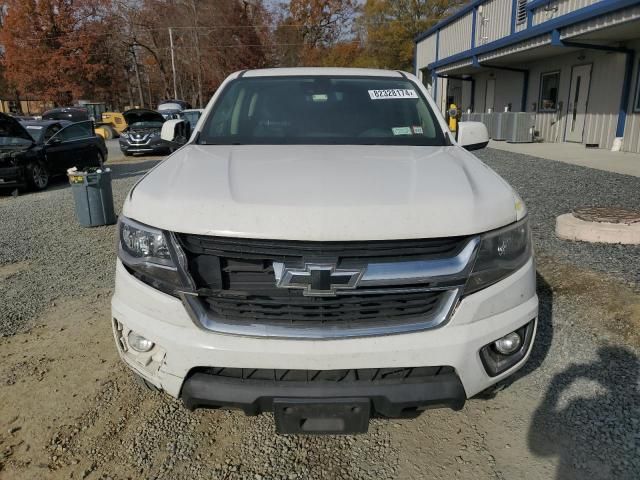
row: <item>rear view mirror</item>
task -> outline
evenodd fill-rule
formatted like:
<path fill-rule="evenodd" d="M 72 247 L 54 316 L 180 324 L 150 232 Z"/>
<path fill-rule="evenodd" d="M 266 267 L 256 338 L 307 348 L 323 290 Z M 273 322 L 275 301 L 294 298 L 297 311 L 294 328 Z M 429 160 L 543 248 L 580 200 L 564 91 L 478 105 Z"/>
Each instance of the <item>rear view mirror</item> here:
<path fill-rule="evenodd" d="M 465 121 L 458 123 L 457 138 L 458 144 L 468 150 L 475 150 L 485 148 L 489 141 L 489 136 L 487 128 L 482 122 Z"/>
<path fill-rule="evenodd" d="M 186 143 L 190 136 L 190 127 L 188 123 L 180 119 L 176 119 L 172 120 L 168 120 L 164 122 L 161 131 L 161 139 L 170 142 L 182 145 Z"/>

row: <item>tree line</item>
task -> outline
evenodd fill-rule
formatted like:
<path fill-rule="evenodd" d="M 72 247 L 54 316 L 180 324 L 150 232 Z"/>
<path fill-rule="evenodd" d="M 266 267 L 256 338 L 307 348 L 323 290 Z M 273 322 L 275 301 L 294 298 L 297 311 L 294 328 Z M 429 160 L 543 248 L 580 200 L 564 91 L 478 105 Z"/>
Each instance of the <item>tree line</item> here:
<path fill-rule="evenodd" d="M 163 99 L 178 97 L 196 106 L 203 106 L 228 74 L 236 70 L 270 67 L 313 66 L 352 66 L 412 70 L 413 38 L 460 6 L 463 0 L 294 0 L 278 4 L 264 0 L 0 0 L 0 100 L 38 99 L 61 105 L 72 105 L 81 99 L 107 103 L 113 110 L 135 105 L 153 108 Z"/>

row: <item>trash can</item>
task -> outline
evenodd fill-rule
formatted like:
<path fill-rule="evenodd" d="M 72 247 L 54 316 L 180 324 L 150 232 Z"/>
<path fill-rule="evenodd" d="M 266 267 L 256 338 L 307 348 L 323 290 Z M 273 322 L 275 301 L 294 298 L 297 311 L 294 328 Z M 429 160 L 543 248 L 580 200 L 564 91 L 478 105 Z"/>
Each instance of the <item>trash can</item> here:
<path fill-rule="evenodd" d="M 88 227 L 116 224 L 116 218 L 114 210 L 111 181 L 111 171 L 109 168 L 103 169 L 97 169 L 93 168 L 86 171 L 68 171 L 68 177 L 72 188 L 75 204 L 75 210 L 77 218 L 81 226 Z"/>

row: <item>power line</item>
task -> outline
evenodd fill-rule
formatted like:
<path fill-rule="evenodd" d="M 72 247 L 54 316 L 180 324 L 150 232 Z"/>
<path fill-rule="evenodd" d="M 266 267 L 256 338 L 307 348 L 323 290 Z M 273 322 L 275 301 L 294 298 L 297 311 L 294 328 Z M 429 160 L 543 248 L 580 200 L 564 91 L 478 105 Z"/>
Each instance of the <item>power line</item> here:
<path fill-rule="evenodd" d="M 206 45 L 200 46 L 200 50 L 214 50 L 226 48 L 254 48 L 261 47 L 266 48 L 296 46 L 312 46 L 311 44 L 305 43 L 276 43 L 250 44 L 241 43 L 237 44 L 230 44 Z M 96 52 L 91 51 L 87 53 L 83 52 L 59 54 L 55 54 L 55 58 L 69 58 L 85 56 L 89 56 Z M 350 44 L 357 45 L 363 45 L 363 42 L 356 40 L 352 41 L 340 42 L 339 45 L 346 45 Z M 174 50 L 195 50 L 195 47 L 185 46 L 175 46 Z M 160 51 L 169 52 L 172 47 L 161 47 L 155 50 Z"/>

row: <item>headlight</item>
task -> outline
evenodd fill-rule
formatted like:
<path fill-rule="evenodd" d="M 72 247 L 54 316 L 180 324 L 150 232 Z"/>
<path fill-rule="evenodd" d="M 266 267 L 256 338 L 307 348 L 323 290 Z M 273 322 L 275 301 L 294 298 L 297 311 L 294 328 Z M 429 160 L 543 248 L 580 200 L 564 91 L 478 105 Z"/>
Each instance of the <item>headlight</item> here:
<path fill-rule="evenodd" d="M 141 224 L 133 220 L 121 216 L 118 224 L 119 240 L 118 256 L 125 266 L 138 278 L 144 282 L 166 293 L 175 294 L 176 291 L 184 287 L 176 263 L 177 252 L 173 251 L 167 233 L 161 230 Z"/>
<path fill-rule="evenodd" d="M 481 238 L 481 242 L 473 269 L 465 288 L 465 294 L 472 293 L 491 285 L 503 279 L 523 266 L 531 256 L 531 236 L 527 216 L 523 220 L 504 228 L 484 234 Z"/>
<path fill-rule="evenodd" d="M 126 132 L 121 132 L 120 135 L 120 137 L 124 139 L 128 139 L 129 138 L 129 134 Z"/>

